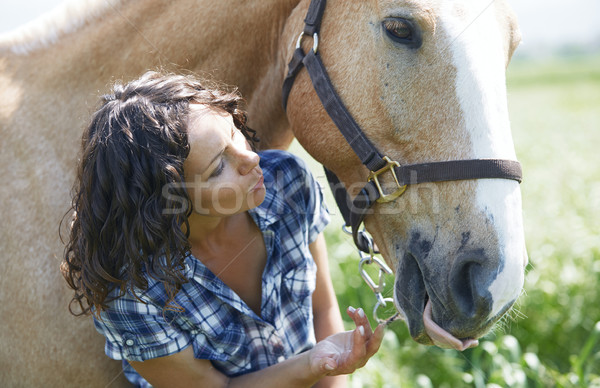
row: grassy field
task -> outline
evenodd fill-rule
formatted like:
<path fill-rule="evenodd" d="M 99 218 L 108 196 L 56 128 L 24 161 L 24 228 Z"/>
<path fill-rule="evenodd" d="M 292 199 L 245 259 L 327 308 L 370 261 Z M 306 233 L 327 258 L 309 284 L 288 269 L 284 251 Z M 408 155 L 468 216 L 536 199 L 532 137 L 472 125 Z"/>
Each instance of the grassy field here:
<path fill-rule="evenodd" d="M 508 72 L 509 106 L 514 138 L 518 156 L 523 165 L 525 177 L 522 187 L 527 244 L 530 260 L 525 283 L 526 292 L 519 301 L 515 318 L 485 337 L 479 347 L 462 353 L 418 345 L 411 340 L 403 322 L 395 323 L 387 333 L 381 350 L 366 366 L 351 377 L 352 387 L 600 387 L 600 231 L 600 56 L 537 61 L 514 61 Z M 336 218 L 326 232 L 336 292 L 342 306 L 353 305 L 371 311 L 375 297 L 357 274 L 358 259 L 349 237 L 340 232 L 341 218 Z M 336 211 L 334 201 L 330 198 L 330 207 Z M 323 175 L 319 169 L 315 168 L 316 175 Z"/>

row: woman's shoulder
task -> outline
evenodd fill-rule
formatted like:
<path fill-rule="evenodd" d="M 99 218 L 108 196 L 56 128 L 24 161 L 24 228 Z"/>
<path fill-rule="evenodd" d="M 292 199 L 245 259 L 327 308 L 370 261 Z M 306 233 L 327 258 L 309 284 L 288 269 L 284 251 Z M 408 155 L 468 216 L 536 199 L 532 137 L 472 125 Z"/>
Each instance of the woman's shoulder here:
<path fill-rule="evenodd" d="M 163 310 L 165 306 L 168 306 L 171 298 L 169 292 L 166 288 L 164 283 L 158 278 L 157 274 L 149 273 L 148 267 L 144 265 L 140 270 L 137 275 L 143 286 L 138 286 L 130 279 L 124 288 L 115 287 L 109 292 L 106 304 L 110 310 L 116 313 L 130 313 L 130 310 L 150 309 Z M 181 275 L 187 278 L 190 276 L 190 267 L 191 257 L 187 256 L 183 260 Z M 162 254 L 157 256 L 152 260 L 157 260 L 164 269 L 168 266 L 166 257 Z"/>
<path fill-rule="evenodd" d="M 304 177 L 308 176 L 312 178 L 312 174 L 305 161 L 298 156 L 287 151 L 277 150 L 268 150 L 259 152 L 260 158 L 260 165 L 266 177 L 272 176 L 274 178 L 282 178 L 285 180 L 297 180 L 300 176 Z"/>
<path fill-rule="evenodd" d="M 279 170 L 284 171 L 293 171 L 310 172 L 305 162 L 299 157 L 287 151 L 279 150 L 267 150 L 259 152 L 261 160 L 260 161 L 261 168 L 271 171 L 275 171 Z"/>
<path fill-rule="evenodd" d="M 286 151 L 276 150 L 269 150 L 259 153 L 261 160 L 261 167 L 263 171 L 265 185 L 267 189 L 265 200 L 258 208 L 268 213 L 275 211 L 278 216 L 285 214 L 292 214 L 301 218 L 310 213 L 314 213 L 314 209 L 322 204 L 322 188 L 306 163 L 299 157 Z"/>

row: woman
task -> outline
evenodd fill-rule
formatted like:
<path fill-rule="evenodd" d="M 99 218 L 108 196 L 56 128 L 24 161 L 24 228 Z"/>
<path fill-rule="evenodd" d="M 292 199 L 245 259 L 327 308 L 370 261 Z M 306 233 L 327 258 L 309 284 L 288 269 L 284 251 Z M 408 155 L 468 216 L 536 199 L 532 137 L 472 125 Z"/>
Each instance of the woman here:
<path fill-rule="evenodd" d="M 377 351 L 383 336 L 382 325 L 373 333 L 362 309 L 346 310 L 358 328 L 345 333 L 330 279 L 322 231 L 329 220 L 321 191 L 301 160 L 283 151 L 254 152 L 247 141 L 255 142 L 255 132 L 246 127 L 239 95 L 208 88 L 194 78 L 150 72 L 125 86 L 114 86 L 114 94 L 106 97 L 84 134 L 73 203 L 74 217 L 62 267 L 66 280 L 75 291 L 73 302 L 81 308 L 79 314 L 92 313 L 97 330 L 106 337 L 105 353 L 112 358 L 122 360 L 126 377 L 137 386 L 244 386 L 310 386 L 318 382 L 324 386 L 344 385 L 344 375 L 360 367 Z"/>

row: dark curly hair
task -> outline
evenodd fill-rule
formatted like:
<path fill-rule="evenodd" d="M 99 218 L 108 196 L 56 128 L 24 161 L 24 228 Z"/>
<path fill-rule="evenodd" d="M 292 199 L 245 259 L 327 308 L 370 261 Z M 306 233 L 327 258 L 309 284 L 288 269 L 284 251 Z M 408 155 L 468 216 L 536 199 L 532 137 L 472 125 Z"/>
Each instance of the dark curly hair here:
<path fill-rule="evenodd" d="M 93 114 L 91 122 L 83 134 L 81 154 L 73 191 L 72 207 L 67 215 L 74 214 L 61 267 L 63 275 L 75 294 L 69 306 L 71 313 L 81 315 L 93 312 L 97 315 L 107 307 L 109 293 L 118 288 L 118 299 L 129 289 L 136 296 L 135 289 L 146 290 L 147 282 L 144 273 L 162 282 L 168 294 L 167 308 L 171 308 L 174 297 L 186 280 L 184 273 L 184 259 L 190 252 L 188 219 L 193 209 L 185 188 L 183 165 L 190 151 L 186 128 L 191 103 L 201 104 L 230 113 L 235 124 L 252 144 L 257 141 L 256 132 L 246 127 L 246 114 L 240 107 L 243 101 L 237 91 L 230 92 L 221 87 L 207 87 L 208 83 L 189 76 L 148 72 L 140 78 L 125 85 L 114 84 L 113 94 L 103 96 L 101 107 Z M 166 187 L 170 195 L 162 195 Z M 74 305 L 80 307 L 76 313 L 73 309 Z"/>

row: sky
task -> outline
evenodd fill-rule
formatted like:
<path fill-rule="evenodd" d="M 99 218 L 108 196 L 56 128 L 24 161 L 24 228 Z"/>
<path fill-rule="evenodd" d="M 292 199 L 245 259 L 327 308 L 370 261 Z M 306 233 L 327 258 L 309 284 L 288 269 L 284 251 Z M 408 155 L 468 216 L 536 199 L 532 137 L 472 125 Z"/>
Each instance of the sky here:
<path fill-rule="evenodd" d="M 535 50 L 541 47 L 558 47 L 568 45 L 578 45 L 582 46 L 595 45 L 596 49 L 600 48 L 600 0 L 508 0 L 517 14 L 523 36 L 523 41 L 519 50 Z"/>
<path fill-rule="evenodd" d="M 523 42 L 520 51 L 531 52 L 550 49 L 567 45 L 586 46 L 593 45 L 600 50 L 600 0 L 508 0 L 518 16 L 523 36 Z M 8 31 L 50 10 L 63 0 L 0 0 L 0 33 Z"/>

